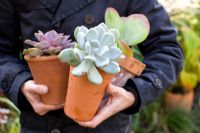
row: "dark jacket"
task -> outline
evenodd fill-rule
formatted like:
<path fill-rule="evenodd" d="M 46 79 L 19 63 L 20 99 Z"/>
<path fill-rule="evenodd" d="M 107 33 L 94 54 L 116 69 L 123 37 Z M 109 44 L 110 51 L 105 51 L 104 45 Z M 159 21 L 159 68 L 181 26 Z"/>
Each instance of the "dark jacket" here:
<path fill-rule="evenodd" d="M 49 132 L 54 128 L 59 128 L 65 132 L 75 132 L 89 130 L 81 127 L 73 123 L 69 118 L 65 117 L 62 110 L 51 112 L 44 116 L 40 117 L 34 113 L 31 107 L 23 95 L 20 91 L 22 84 L 27 80 L 33 78 L 26 63 L 20 58 L 22 50 L 30 46 L 23 43 L 25 39 L 35 40 L 33 34 L 39 30 L 45 32 L 54 29 L 58 32 L 72 35 L 75 27 L 82 25 L 89 27 L 95 26 L 104 21 L 104 14 L 107 7 L 114 7 L 120 14 L 120 16 L 126 16 L 135 13 L 141 13 L 147 16 L 151 27 L 150 34 L 146 40 L 139 47 L 144 56 L 144 63 L 148 66 L 140 77 L 138 77 L 129 79 L 124 87 L 126 89 L 134 93 L 137 98 L 137 103 L 128 109 L 122 112 L 126 114 L 132 114 L 138 112 L 142 106 L 153 101 L 162 94 L 163 90 L 175 82 L 178 73 L 181 69 L 183 62 L 183 56 L 180 46 L 176 40 L 176 33 L 175 29 L 172 25 L 167 14 L 161 5 L 155 0 L 27 0 L 1 0 L 0 3 L 0 87 L 9 98 L 19 107 L 22 112 L 21 116 L 22 132 Z M 126 125 L 130 122 L 128 117 L 123 114 L 118 114 L 110 119 L 111 123 L 105 122 L 104 126 L 98 126 L 98 132 L 125 132 Z M 77 130 L 68 130 L 71 128 L 75 128 Z"/>

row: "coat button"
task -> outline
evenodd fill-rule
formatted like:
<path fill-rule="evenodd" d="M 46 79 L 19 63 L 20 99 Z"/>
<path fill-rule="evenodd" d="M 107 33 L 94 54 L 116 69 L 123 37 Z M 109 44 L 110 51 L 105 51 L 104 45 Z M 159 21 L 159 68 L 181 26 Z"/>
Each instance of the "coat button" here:
<path fill-rule="evenodd" d="M 95 20 L 95 17 L 92 15 L 86 15 L 85 18 L 85 23 L 88 24 L 93 24 Z"/>
<path fill-rule="evenodd" d="M 159 87 L 161 87 L 161 80 L 157 78 L 155 80 L 156 85 Z"/>
<path fill-rule="evenodd" d="M 58 129 L 54 129 L 50 132 L 53 133 L 60 133 L 62 132 Z"/>

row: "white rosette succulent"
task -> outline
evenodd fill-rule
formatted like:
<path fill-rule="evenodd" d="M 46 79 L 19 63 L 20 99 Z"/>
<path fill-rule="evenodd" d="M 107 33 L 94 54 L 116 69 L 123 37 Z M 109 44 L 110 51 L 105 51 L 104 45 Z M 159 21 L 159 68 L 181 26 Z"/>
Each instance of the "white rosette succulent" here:
<path fill-rule="evenodd" d="M 77 43 L 74 48 L 66 49 L 63 50 L 59 55 L 59 57 L 61 61 L 66 63 L 66 62 L 75 67 L 72 71 L 72 74 L 76 76 L 81 76 L 85 74 L 87 74 L 88 80 L 95 84 L 101 84 L 103 79 L 102 78 L 97 69 L 98 68 L 102 70 L 107 73 L 114 74 L 120 72 L 120 68 L 118 62 L 117 64 L 117 60 L 122 56 L 122 51 L 117 47 L 117 43 L 119 40 L 120 35 L 118 30 L 116 29 L 109 29 L 108 31 L 108 27 L 103 23 L 102 23 L 97 26 L 93 28 L 89 29 L 83 26 L 77 27 L 74 32 L 75 39 L 77 40 Z"/>

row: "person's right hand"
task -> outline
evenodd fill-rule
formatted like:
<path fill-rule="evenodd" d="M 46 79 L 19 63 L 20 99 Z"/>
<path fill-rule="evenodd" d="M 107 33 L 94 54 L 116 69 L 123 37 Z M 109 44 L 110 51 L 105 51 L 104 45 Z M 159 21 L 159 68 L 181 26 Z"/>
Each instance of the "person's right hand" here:
<path fill-rule="evenodd" d="M 21 89 L 22 92 L 25 96 L 33 108 L 36 113 L 40 115 L 43 115 L 50 111 L 55 110 L 62 108 L 63 108 L 64 104 L 58 105 L 48 105 L 44 104 L 41 100 L 40 95 L 44 95 L 44 94 L 48 93 L 48 89 L 47 86 L 43 85 L 34 84 L 36 83 L 32 80 L 27 80 L 29 81 L 26 81 L 23 85 Z"/>

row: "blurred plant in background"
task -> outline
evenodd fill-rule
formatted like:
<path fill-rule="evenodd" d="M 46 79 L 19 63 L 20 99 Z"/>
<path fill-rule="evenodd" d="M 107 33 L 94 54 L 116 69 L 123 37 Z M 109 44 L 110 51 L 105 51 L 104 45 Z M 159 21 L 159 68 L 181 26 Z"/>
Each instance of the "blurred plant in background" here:
<path fill-rule="evenodd" d="M 12 102 L 11 102 L 5 97 L 1 94 L 0 97 L 0 133 L 20 133 L 19 115 L 20 112 L 19 111 L 14 105 Z"/>
<path fill-rule="evenodd" d="M 181 72 L 176 83 L 172 87 L 168 89 L 163 97 L 159 100 L 143 108 L 138 114 L 133 117 L 133 128 L 135 133 L 200 133 L 200 110 L 190 110 L 192 106 L 194 97 L 194 90 L 200 82 L 200 0 L 159 0 L 164 6 L 168 12 L 172 21 L 176 27 L 178 32 L 178 39 L 183 49 L 184 57 L 185 57 L 183 70 Z M 169 100 L 174 106 L 165 106 Z M 169 97 L 168 93 L 171 93 Z"/>
<path fill-rule="evenodd" d="M 188 113 L 181 109 L 165 109 L 164 104 L 164 99 L 159 99 L 158 101 L 151 104 L 145 107 L 141 110 L 139 114 L 133 116 L 133 125 L 134 133 L 199 133 L 200 131 L 200 113 L 198 112 L 194 112 Z"/>
<path fill-rule="evenodd" d="M 200 82 L 200 28 L 200 0 L 160 0 L 160 1 L 165 7 L 169 14 L 172 21 L 177 28 L 178 32 L 178 39 L 183 49 L 184 57 L 184 65 L 176 83 L 170 88 L 168 90 L 165 95 L 166 99 L 167 106 L 179 107 L 186 108 L 186 110 L 190 110 L 192 106 L 194 97 L 194 90 Z"/>

